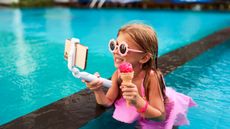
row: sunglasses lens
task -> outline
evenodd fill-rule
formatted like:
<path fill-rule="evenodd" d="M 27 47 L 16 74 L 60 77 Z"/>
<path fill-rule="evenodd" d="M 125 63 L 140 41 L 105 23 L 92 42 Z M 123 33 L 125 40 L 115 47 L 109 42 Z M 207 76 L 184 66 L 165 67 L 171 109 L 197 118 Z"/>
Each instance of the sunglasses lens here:
<path fill-rule="evenodd" d="M 113 41 L 111 41 L 109 47 L 110 45 L 110 50 L 113 51 L 115 50 L 115 42 Z"/>
<path fill-rule="evenodd" d="M 120 48 L 120 53 L 123 54 L 125 54 L 127 50 L 126 46 L 123 44 L 121 44 L 119 50 Z"/>

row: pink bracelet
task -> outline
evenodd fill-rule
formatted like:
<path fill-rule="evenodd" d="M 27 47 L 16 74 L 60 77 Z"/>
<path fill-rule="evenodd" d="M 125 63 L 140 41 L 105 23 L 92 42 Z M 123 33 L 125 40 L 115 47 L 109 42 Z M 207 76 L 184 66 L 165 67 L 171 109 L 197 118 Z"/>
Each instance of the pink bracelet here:
<path fill-rule="evenodd" d="M 138 113 L 142 113 L 146 112 L 148 106 L 148 102 L 146 101 L 144 102 L 146 102 L 144 107 L 141 108 L 137 110 Z"/>

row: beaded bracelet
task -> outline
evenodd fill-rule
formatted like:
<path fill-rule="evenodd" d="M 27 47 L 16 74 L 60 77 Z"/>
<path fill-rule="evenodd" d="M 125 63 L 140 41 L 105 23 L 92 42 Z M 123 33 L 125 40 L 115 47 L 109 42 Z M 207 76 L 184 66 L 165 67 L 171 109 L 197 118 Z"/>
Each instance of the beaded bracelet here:
<path fill-rule="evenodd" d="M 143 113 L 146 112 L 148 106 L 148 102 L 146 101 L 144 102 L 146 102 L 144 107 L 143 107 L 139 109 L 137 109 L 138 114 L 139 113 Z"/>

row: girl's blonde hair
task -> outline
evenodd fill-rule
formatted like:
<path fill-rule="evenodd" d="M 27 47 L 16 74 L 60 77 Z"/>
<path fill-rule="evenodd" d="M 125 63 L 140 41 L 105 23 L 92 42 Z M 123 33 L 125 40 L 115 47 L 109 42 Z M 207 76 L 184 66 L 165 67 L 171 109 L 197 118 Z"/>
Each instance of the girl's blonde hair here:
<path fill-rule="evenodd" d="M 156 73 L 160 86 L 161 92 L 165 101 L 166 97 L 165 92 L 165 86 L 163 78 L 163 74 L 161 72 L 158 68 L 157 62 L 158 56 L 158 42 L 156 33 L 152 27 L 144 24 L 134 23 L 135 24 L 130 24 L 126 25 L 119 29 L 118 34 L 118 35 L 121 33 L 125 33 L 129 35 L 146 53 L 151 53 L 152 55 L 152 56 L 147 62 L 143 64 L 143 69 L 147 71 L 147 73 L 144 82 L 145 89 L 145 93 L 148 93 L 149 93 L 149 79 L 151 70 L 152 70 Z M 149 98 L 148 94 L 146 95 L 147 99 L 149 99 Z"/>

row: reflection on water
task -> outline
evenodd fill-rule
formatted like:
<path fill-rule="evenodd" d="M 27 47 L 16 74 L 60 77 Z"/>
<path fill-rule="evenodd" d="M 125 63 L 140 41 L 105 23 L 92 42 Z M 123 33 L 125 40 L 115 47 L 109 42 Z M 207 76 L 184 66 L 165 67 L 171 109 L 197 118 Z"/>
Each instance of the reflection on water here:
<path fill-rule="evenodd" d="M 4 9 L 0 14 L 0 19 L 4 19 L 5 24 L 0 24 L 0 52 L 1 50 L 0 59 L 0 95 L 1 93 L 0 102 L 1 100 L 0 108 L 2 109 L 0 112 L 0 124 L 16 118 L 52 102 L 78 91 L 84 87 L 80 81 L 76 81 L 71 75 L 71 74 L 67 69 L 66 63 L 63 59 L 64 43 L 64 39 L 67 38 L 72 37 L 70 19 L 67 18 L 69 9 L 64 9 L 58 10 L 65 16 L 66 16 L 64 20 L 57 21 L 51 17 L 46 18 L 46 16 L 52 16 L 56 11 L 40 9 L 36 9 L 33 11 L 26 9 L 22 10 L 18 9 Z M 60 45 L 54 45 L 58 43 Z"/>
<path fill-rule="evenodd" d="M 24 39 L 23 26 L 21 14 L 21 11 L 18 9 L 17 9 L 13 12 L 15 13 L 14 16 L 15 16 L 13 20 L 14 22 L 15 30 L 14 28 L 16 39 L 16 46 L 14 52 L 15 50 L 15 56 L 17 57 L 16 64 L 18 74 L 22 76 L 26 76 L 35 71 L 37 65 L 31 54 L 30 50 L 31 50 L 29 45 L 27 44 L 26 43 Z"/>

